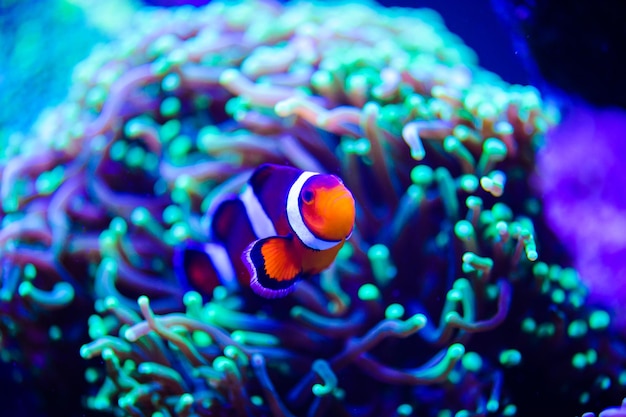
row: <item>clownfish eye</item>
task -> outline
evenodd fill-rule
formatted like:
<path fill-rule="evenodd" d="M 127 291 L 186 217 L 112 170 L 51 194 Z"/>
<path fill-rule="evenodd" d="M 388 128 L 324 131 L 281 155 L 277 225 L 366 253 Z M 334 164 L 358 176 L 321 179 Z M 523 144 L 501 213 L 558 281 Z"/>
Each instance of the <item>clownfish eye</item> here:
<path fill-rule="evenodd" d="M 313 202 L 314 194 L 312 190 L 307 189 L 302 192 L 302 199 L 304 203 L 309 204 Z"/>

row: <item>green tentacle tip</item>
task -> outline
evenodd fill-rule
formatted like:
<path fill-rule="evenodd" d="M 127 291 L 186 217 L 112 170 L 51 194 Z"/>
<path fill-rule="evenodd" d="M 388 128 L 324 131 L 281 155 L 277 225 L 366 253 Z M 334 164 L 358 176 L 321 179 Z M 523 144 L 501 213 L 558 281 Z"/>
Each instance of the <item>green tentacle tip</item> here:
<path fill-rule="evenodd" d="M 598 351 L 597 353 L 595 349 L 591 349 L 587 350 L 587 362 L 591 365 L 593 365 L 598 359 Z"/>
<path fill-rule="evenodd" d="M 468 287 L 466 284 L 467 281 L 462 278 L 454 282 L 453 286 L 447 293 L 446 298 L 451 301 L 461 301 L 464 297 L 464 295 L 467 291 Z"/>
<path fill-rule="evenodd" d="M 33 280 L 37 275 L 37 268 L 31 263 L 29 263 L 24 266 L 23 274 L 25 279 L 28 280 Z"/>
<path fill-rule="evenodd" d="M 121 396 L 118 400 L 118 406 L 123 410 L 129 407 L 134 405 L 134 395 L 130 395 L 134 392 L 132 391 L 127 394 L 123 396 Z"/>
<path fill-rule="evenodd" d="M 280 345 L 280 339 L 273 335 L 262 333 L 239 330 L 236 330 L 232 332 L 231 336 L 234 341 L 242 344 L 254 346 L 276 346 Z M 295 313 L 296 316 L 302 312 L 292 310 L 292 317 Z"/>
<path fill-rule="evenodd" d="M 240 376 L 239 371 L 237 367 L 235 362 L 231 359 L 224 356 L 218 356 L 213 362 L 213 368 L 218 371 L 226 373 L 231 373 L 235 375 L 239 380 Z"/>
<path fill-rule="evenodd" d="M 551 337 L 555 334 L 556 328 L 555 330 L 555 325 L 552 323 L 541 323 L 537 328 L 536 332 L 537 336 L 543 338 L 547 338 Z"/>
<path fill-rule="evenodd" d="M 486 257 L 481 257 L 471 252 L 466 252 L 462 258 L 463 263 L 468 265 L 475 269 L 480 269 L 487 270 L 493 268 L 493 259 Z"/>
<path fill-rule="evenodd" d="M 514 416 L 517 412 L 517 406 L 516 406 L 513 404 L 509 404 L 504 408 L 503 412 L 503 416 Z"/>
<path fill-rule="evenodd" d="M 189 136 L 185 135 L 177 135 L 170 143 L 168 149 L 171 157 L 175 159 L 183 158 L 192 150 L 193 142 Z"/>
<path fill-rule="evenodd" d="M 513 220 L 513 212 L 511 208 L 507 205 L 500 202 L 496 202 L 493 206 L 491 210 L 493 217 L 494 221 L 505 221 L 507 222 Z"/>
<path fill-rule="evenodd" d="M 213 293 L 213 299 L 216 300 L 225 300 L 228 296 L 228 291 L 224 286 L 220 285 L 219 285 L 214 288 Z"/>
<path fill-rule="evenodd" d="M 353 144 L 352 151 L 356 154 L 361 156 L 365 156 L 366 155 L 370 152 L 371 148 L 371 144 L 368 138 L 359 138 L 355 140 L 354 139 Z"/>
<path fill-rule="evenodd" d="M 490 413 L 494 413 L 498 410 L 499 406 L 500 406 L 498 401 L 493 399 L 491 399 L 487 402 L 486 407 L 487 411 Z"/>
<path fill-rule="evenodd" d="M 610 388 L 611 386 L 611 380 L 608 376 L 602 375 L 596 379 L 595 384 L 596 385 L 602 390 L 606 390 Z"/>
<path fill-rule="evenodd" d="M 396 268 L 391 261 L 389 249 L 385 245 L 379 244 L 374 244 L 368 251 L 368 257 L 371 263 L 373 273 L 376 280 L 379 284 L 384 285 L 390 280 L 394 278 L 397 272 Z"/>
<path fill-rule="evenodd" d="M 248 358 L 242 350 L 236 346 L 232 345 L 229 345 L 224 348 L 224 355 L 229 358 L 237 361 L 240 365 L 244 366 L 248 366 L 249 362 Z"/>
<path fill-rule="evenodd" d="M 537 322 L 533 319 L 530 317 L 526 317 L 522 322 L 521 327 L 523 332 L 526 333 L 533 333 L 537 328 Z"/>
<path fill-rule="evenodd" d="M 558 288 L 557 288 L 552 291 L 551 296 L 552 301 L 556 304 L 560 304 L 564 302 L 566 298 L 566 294 L 565 293 L 562 289 Z"/>
<path fill-rule="evenodd" d="M 444 317 L 444 321 L 447 325 L 448 324 L 452 322 L 457 322 L 461 320 L 461 317 L 458 312 L 454 311 L 449 311 L 451 312 L 446 313 Z M 450 298 L 450 296 L 451 292 L 448 292 L 448 298 Z M 461 300 L 456 300 L 459 301 Z"/>
<path fill-rule="evenodd" d="M 315 373 L 319 375 L 323 382 L 323 384 L 313 384 L 312 391 L 315 396 L 319 397 L 327 395 L 333 392 L 337 387 L 337 380 L 336 376 L 327 361 L 320 359 L 313 362 L 312 368 Z"/>
<path fill-rule="evenodd" d="M 128 151 L 125 156 L 124 160 L 126 165 L 131 168 L 138 168 L 144 165 L 147 156 L 146 151 L 142 148 L 138 146 L 132 146 Z"/>
<path fill-rule="evenodd" d="M 166 97 L 161 103 L 160 108 L 160 112 L 162 116 L 168 118 L 176 116 L 179 112 L 181 108 L 181 104 L 180 100 L 176 97 Z"/>
<path fill-rule="evenodd" d="M 487 138 L 483 144 L 483 150 L 492 160 L 501 161 L 506 157 L 507 153 L 507 149 L 505 144 L 500 139 L 494 138 Z"/>
<path fill-rule="evenodd" d="M 518 350 L 512 349 L 501 351 L 499 357 L 499 361 L 503 366 L 507 367 L 511 367 L 519 365 L 522 359 L 521 353 Z"/>
<path fill-rule="evenodd" d="M 176 73 L 170 73 L 164 77 L 161 84 L 164 91 L 169 91 L 167 92 L 175 91 L 179 87 L 181 83 L 181 79 L 179 75 Z"/>
<path fill-rule="evenodd" d="M 413 412 L 413 407 L 409 404 L 402 404 L 397 407 L 396 413 L 397 411 L 398 416 L 410 416 Z"/>
<path fill-rule="evenodd" d="M 475 192 L 478 188 L 479 182 L 478 178 L 474 175 L 470 174 L 467 174 L 460 177 L 459 184 L 460 188 L 467 193 L 471 193 Z"/>
<path fill-rule="evenodd" d="M 579 403 L 582 404 L 586 404 L 589 402 L 590 396 L 589 392 L 583 392 L 579 397 Z"/>
<path fill-rule="evenodd" d="M 49 329 L 48 334 L 51 340 L 59 341 L 63 336 L 61 328 L 55 325 L 51 325 Z"/>
<path fill-rule="evenodd" d="M 241 76 L 240 72 L 235 69 L 231 68 L 223 71 L 219 78 L 219 83 L 223 85 L 226 85 L 231 83 L 237 79 Z"/>
<path fill-rule="evenodd" d="M 618 377 L 618 381 L 619 385 L 624 386 L 626 386 L 626 370 L 622 370 L 619 374 Z"/>
<path fill-rule="evenodd" d="M 498 134 L 503 135 L 509 135 L 514 133 L 514 129 L 512 125 L 508 122 L 504 121 L 499 121 L 501 122 L 496 123 L 494 127 L 494 129 Z"/>
<path fill-rule="evenodd" d="M 209 335 L 203 331 L 195 331 L 192 333 L 192 337 L 194 344 L 200 347 L 207 347 L 211 345 L 212 345 L 213 341 L 210 335 Z"/>
<path fill-rule="evenodd" d="M 169 53 L 180 41 L 175 35 L 171 34 L 168 34 L 161 36 L 152 42 L 148 47 L 147 54 L 152 57 L 157 57 Z"/>
<path fill-rule="evenodd" d="M 403 306 L 401 304 L 393 303 L 388 306 L 385 311 L 385 317 L 388 319 L 400 319 L 404 314 L 405 310 Z"/>
<path fill-rule="evenodd" d="M 607 328 L 610 324 L 611 319 L 609 314 L 605 311 L 601 310 L 593 311 L 589 317 L 589 327 L 594 330 L 601 330 Z"/>
<path fill-rule="evenodd" d="M 168 232 L 171 238 L 178 243 L 182 242 L 187 239 L 191 236 L 191 230 L 188 223 L 184 222 L 178 222 L 173 225 Z"/>
<path fill-rule="evenodd" d="M 26 297 L 46 308 L 50 308 L 52 309 L 66 306 L 74 300 L 75 293 L 72 285 L 66 282 L 59 282 L 55 284 L 51 291 L 46 291 L 38 289 L 30 281 L 23 281 L 18 288 L 18 294 L 22 297 Z"/>
<path fill-rule="evenodd" d="M 118 235 L 124 235 L 127 231 L 127 224 L 125 220 L 120 217 L 116 217 L 112 219 L 108 228 Z"/>
<path fill-rule="evenodd" d="M 136 138 L 140 136 L 144 130 L 146 125 L 146 122 L 140 118 L 133 118 L 126 122 L 124 126 L 124 133 L 127 137 L 132 139 Z"/>
<path fill-rule="evenodd" d="M 474 227 L 469 221 L 465 220 L 459 220 L 455 225 L 454 230 L 455 234 L 459 239 L 466 240 L 474 236 Z"/>
<path fill-rule="evenodd" d="M 461 359 L 465 352 L 465 346 L 459 343 L 455 343 L 449 347 L 446 356 L 450 358 L 451 359 L 456 360 Z"/>
<path fill-rule="evenodd" d="M 188 308 L 192 308 L 199 307 L 202 305 L 202 297 L 198 292 L 194 291 L 189 291 L 185 293 L 183 297 L 183 301 L 184 305 Z"/>
<path fill-rule="evenodd" d="M 483 362 L 481 357 L 478 353 L 474 352 L 466 352 L 463 356 L 461 363 L 463 367 L 467 370 L 471 372 L 478 372 L 482 368 Z"/>
<path fill-rule="evenodd" d="M 311 85 L 316 88 L 327 88 L 331 86 L 333 82 L 333 78 L 332 74 L 328 71 L 324 70 L 318 70 L 312 74 L 311 79 Z"/>
<path fill-rule="evenodd" d="M 100 377 L 100 375 L 99 371 L 95 368 L 90 367 L 85 370 L 84 377 L 87 382 L 91 384 L 95 383 Z"/>
<path fill-rule="evenodd" d="M 543 262 L 537 262 L 533 267 L 533 275 L 538 278 L 543 278 L 547 277 L 549 272 L 549 268 L 547 264 Z"/>
<path fill-rule="evenodd" d="M 182 379 L 179 373 L 172 369 L 166 366 L 161 365 L 157 363 L 149 362 L 142 362 L 137 368 L 137 372 L 144 375 L 159 375 L 166 378 L 182 383 Z M 124 366 L 130 369 L 134 369 L 135 365 L 133 361 L 126 361 Z"/>
<path fill-rule="evenodd" d="M 90 404 L 94 409 L 99 410 L 105 410 L 110 408 L 111 406 L 110 400 L 107 398 L 102 396 L 98 396 L 94 398 L 91 398 Z"/>
<path fill-rule="evenodd" d="M 434 173 L 431 167 L 424 165 L 418 165 L 413 168 L 410 173 L 410 177 L 413 183 L 417 185 L 426 187 L 432 183 L 434 177 Z"/>
<path fill-rule="evenodd" d="M 380 291 L 374 284 L 369 283 L 362 285 L 359 289 L 357 294 L 359 298 L 364 301 L 370 301 L 378 299 L 380 296 Z"/>
<path fill-rule="evenodd" d="M 143 307 L 149 307 L 150 300 L 149 300 L 148 296 L 144 295 L 142 295 L 138 297 L 137 302 L 140 308 Z"/>
<path fill-rule="evenodd" d="M 159 134 L 160 134 L 160 138 L 162 142 L 168 142 L 178 135 L 181 129 L 181 122 L 177 119 L 171 119 L 166 122 L 161 126 Z"/>
<path fill-rule="evenodd" d="M 103 271 L 110 274 L 115 274 L 117 273 L 118 265 L 116 260 L 110 257 L 104 257 L 101 261 L 99 267 L 103 269 L 101 270 Z"/>
<path fill-rule="evenodd" d="M 108 361 L 108 360 L 115 361 L 117 360 L 117 357 L 112 349 L 108 348 L 104 348 L 102 351 L 101 355 L 103 360 Z"/>
<path fill-rule="evenodd" d="M 480 197 L 474 196 L 468 196 L 466 200 L 466 206 L 470 209 L 476 209 L 482 207 L 483 203 L 482 199 Z"/>
<path fill-rule="evenodd" d="M 141 226 L 147 223 L 151 218 L 151 216 L 147 208 L 140 206 L 141 207 L 136 207 L 132 212 L 130 217 L 132 222 L 137 226 Z"/>
<path fill-rule="evenodd" d="M 39 175 L 35 182 L 35 187 L 38 192 L 45 195 L 50 194 L 56 190 L 60 186 L 64 179 L 64 168 L 62 165 L 58 165 L 53 169 L 49 171 L 44 172 Z"/>
<path fill-rule="evenodd" d="M 118 237 L 111 229 L 106 229 L 99 234 L 98 241 L 102 252 L 110 255 L 114 253 L 118 241 Z"/>
<path fill-rule="evenodd" d="M 189 393 L 184 393 L 186 394 L 181 395 L 178 400 L 176 405 L 175 408 L 176 413 L 180 413 L 185 410 L 189 408 L 193 403 L 194 399 L 193 395 Z"/>
<path fill-rule="evenodd" d="M 343 246 L 339 251 L 337 255 L 337 259 L 342 260 L 347 260 L 351 258 L 353 256 L 354 252 L 354 247 L 351 242 L 346 242 Z"/>
<path fill-rule="evenodd" d="M 83 345 L 80 347 L 79 354 L 83 359 L 89 359 L 91 358 L 92 350 L 89 346 L 90 345 Z"/>
<path fill-rule="evenodd" d="M 583 369 L 586 365 L 587 367 L 587 357 L 584 353 L 578 352 L 572 358 L 572 366 L 577 369 Z"/>
<path fill-rule="evenodd" d="M 281 117 L 286 117 L 291 115 L 296 107 L 298 107 L 302 104 L 301 101 L 303 100 L 293 97 L 279 102 L 274 106 L 274 110 L 277 115 Z"/>
<path fill-rule="evenodd" d="M 117 161 L 121 161 L 124 157 L 126 154 L 128 150 L 128 145 L 126 142 L 122 141 L 116 141 L 111 147 L 109 151 L 109 154 L 112 160 Z"/>
<path fill-rule="evenodd" d="M 368 251 L 368 257 L 373 261 L 384 260 L 388 260 L 390 255 L 389 249 L 384 245 L 382 244 L 374 244 Z"/>
<path fill-rule="evenodd" d="M 427 319 L 425 315 L 423 314 L 419 314 L 419 313 L 412 316 L 405 321 L 405 325 L 406 323 L 411 329 L 415 329 L 417 330 L 421 329 L 425 327 L 427 323 Z"/>
<path fill-rule="evenodd" d="M 558 281 L 561 287 L 566 290 L 572 290 L 578 288 L 581 284 L 579 279 L 578 272 L 573 268 L 563 268 L 558 278 Z"/>
<path fill-rule="evenodd" d="M 449 136 L 444 139 L 443 146 L 445 151 L 451 153 L 452 153 L 458 150 L 461 145 L 461 143 L 459 139 L 458 139 L 454 136 Z"/>

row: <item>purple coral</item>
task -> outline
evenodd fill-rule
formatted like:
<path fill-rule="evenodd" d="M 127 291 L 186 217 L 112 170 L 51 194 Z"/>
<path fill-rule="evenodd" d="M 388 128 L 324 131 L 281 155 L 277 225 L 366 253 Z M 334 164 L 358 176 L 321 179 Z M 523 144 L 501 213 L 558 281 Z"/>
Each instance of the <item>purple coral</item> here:
<path fill-rule="evenodd" d="M 626 130 L 626 112 L 618 109 L 601 110 L 579 105 L 565 115 L 564 121 L 548 135 L 545 146 L 539 154 L 538 169 L 538 182 L 544 194 L 546 215 L 554 229 L 574 256 L 577 268 L 590 291 L 590 301 L 600 303 L 614 309 L 618 324 L 625 325 L 626 309 L 626 194 L 626 167 L 623 161 L 626 150 L 623 134 Z"/>

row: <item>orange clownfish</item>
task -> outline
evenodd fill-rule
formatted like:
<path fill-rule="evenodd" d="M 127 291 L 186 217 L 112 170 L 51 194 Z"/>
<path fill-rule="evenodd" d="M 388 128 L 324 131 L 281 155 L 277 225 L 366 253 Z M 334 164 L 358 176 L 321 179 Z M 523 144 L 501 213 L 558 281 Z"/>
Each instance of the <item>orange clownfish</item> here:
<path fill-rule="evenodd" d="M 282 297 L 292 292 L 298 280 L 317 274 L 329 267 L 345 242 L 351 235 L 355 221 L 355 202 L 351 193 L 337 176 L 300 170 L 292 167 L 264 164 L 255 170 L 240 194 L 231 196 L 220 203 L 211 215 L 208 243 L 190 242 L 175 251 L 174 266 L 176 274 L 183 283 L 206 294 L 219 284 L 231 289 L 248 282 L 251 289 L 257 294 L 266 298 Z"/>

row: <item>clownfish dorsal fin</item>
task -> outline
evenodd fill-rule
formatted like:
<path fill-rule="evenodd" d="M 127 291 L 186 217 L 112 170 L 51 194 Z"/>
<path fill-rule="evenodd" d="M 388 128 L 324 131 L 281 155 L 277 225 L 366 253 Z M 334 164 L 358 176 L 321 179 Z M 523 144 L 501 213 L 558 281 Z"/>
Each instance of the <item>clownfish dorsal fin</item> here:
<path fill-rule="evenodd" d="M 263 164 L 255 169 L 248 182 L 257 193 L 279 168 L 279 167 L 274 165 L 268 164 Z"/>
<path fill-rule="evenodd" d="M 250 244 L 243 254 L 243 258 L 249 270 L 251 278 L 250 283 L 251 289 L 256 293 L 266 298 L 276 298 L 285 296 L 292 292 L 296 283 L 302 276 L 301 264 L 294 249 L 292 237 L 275 236 L 258 240 Z"/>

